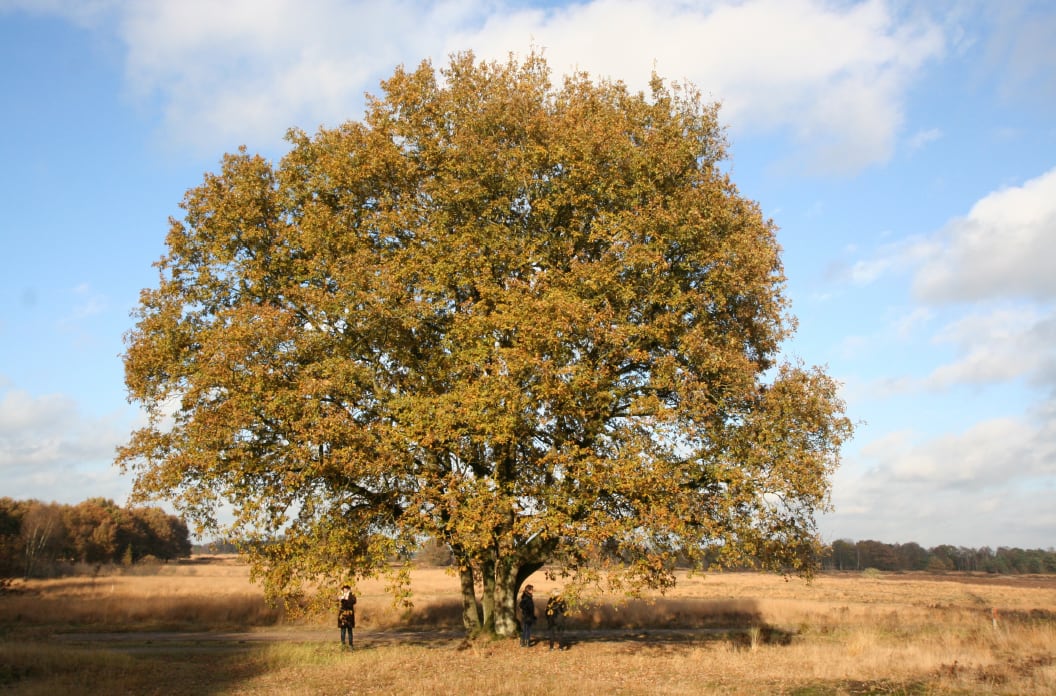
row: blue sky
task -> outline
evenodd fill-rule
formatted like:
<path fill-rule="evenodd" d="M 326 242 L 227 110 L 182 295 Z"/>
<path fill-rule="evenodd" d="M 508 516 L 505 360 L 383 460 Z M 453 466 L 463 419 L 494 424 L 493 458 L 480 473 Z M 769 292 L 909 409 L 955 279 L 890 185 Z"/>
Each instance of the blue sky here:
<path fill-rule="evenodd" d="M 114 449 L 140 421 L 139 410 L 126 402 L 120 355 L 140 289 L 156 284 L 155 262 L 183 194 L 240 144 L 276 160 L 284 153 L 283 133 L 293 125 L 309 132 L 362 116 L 363 97 L 396 67 L 471 49 L 484 59 L 541 48 L 557 75 L 575 67 L 644 88 L 653 69 L 667 79 L 691 81 L 722 106 L 735 182 L 779 225 L 792 308 L 801 325 L 786 352 L 822 366 L 842 382 L 850 416 L 861 423 L 833 482 L 835 512 L 820 519 L 824 537 L 973 546 L 1056 547 L 1056 176 L 1056 2 L 771 0 L 535 2 L 350 2 L 343 0 L 0 0 L 0 388 L 0 495 L 74 503 L 94 495 L 124 501 L 132 484 L 112 466 Z"/>

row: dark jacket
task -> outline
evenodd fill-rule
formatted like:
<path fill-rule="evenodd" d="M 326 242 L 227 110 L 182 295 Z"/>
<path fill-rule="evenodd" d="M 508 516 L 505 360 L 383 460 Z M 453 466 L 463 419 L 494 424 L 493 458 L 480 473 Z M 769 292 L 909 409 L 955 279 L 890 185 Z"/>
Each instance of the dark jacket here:
<path fill-rule="evenodd" d="M 355 611 L 356 597 L 350 593 L 346 596 L 342 596 L 339 601 L 340 605 L 338 615 L 338 627 L 347 628 L 353 628 L 355 625 Z"/>
<path fill-rule="evenodd" d="M 536 621 L 534 598 L 530 593 L 523 592 L 520 599 L 519 606 L 521 613 L 522 621 L 530 624 Z"/>

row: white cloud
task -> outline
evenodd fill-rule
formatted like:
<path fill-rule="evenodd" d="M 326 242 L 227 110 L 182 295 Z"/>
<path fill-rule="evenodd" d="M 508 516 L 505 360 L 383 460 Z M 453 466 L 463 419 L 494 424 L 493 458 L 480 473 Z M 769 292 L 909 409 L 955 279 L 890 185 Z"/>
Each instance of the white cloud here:
<path fill-rule="evenodd" d="M 34 498 L 48 500 L 75 498 L 64 502 L 77 502 L 91 496 L 116 497 L 128 492 L 129 482 L 122 479 L 112 463 L 116 446 L 126 438 L 128 429 L 118 416 L 94 417 L 84 414 L 72 398 L 58 394 L 35 396 L 21 390 L 9 388 L 0 393 L 0 472 L 4 480 L 4 495 L 21 499 Z"/>
<path fill-rule="evenodd" d="M 1006 545 L 1011 538 L 1028 547 L 1050 548 L 1056 516 L 1050 499 L 1056 491 L 1056 420 L 1056 402 L 1049 402 L 1036 412 L 1020 418 L 999 418 L 982 421 L 960 431 L 924 439 L 912 431 L 889 433 L 870 442 L 837 473 L 834 488 L 834 513 L 827 516 L 821 525 L 830 537 L 870 538 L 891 542 L 917 541 L 927 546 L 949 543 L 976 547 Z"/>
<path fill-rule="evenodd" d="M 1036 384 L 1056 386 L 1056 317 L 1052 311 L 1017 305 L 969 314 L 944 326 L 935 337 L 937 341 L 954 345 L 960 357 L 954 362 L 940 366 L 927 379 L 928 386 L 941 388 L 959 384 L 999 383 L 1024 378 Z"/>
<path fill-rule="evenodd" d="M 895 254 L 886 256 L 879 256 L 869 259 L 855 262 L 849 269 L 848 276 L 852 283 L 859 285 L 869 285 L 893 270 L 898 270 L 901 266 L 901 254 Z"/>
<path fill-rule="evenodd" d="M 900 447 L 888 438 L 863 448 L 863 454 L 879 460 L 879 474 L 896 484 L 911 483 L 944 488 L 992 489 L 996 486 L 1007 486 L 1016 480 L 1056 474 L 1056 461 L 1050 457 L 1056 450 L 1053 441 L 1044 442 L 1044 430 L 1020 420 L 1011 418 L 999 418 L 979 422 L 962 432 L 941 435 L 925 442 Z"/>
<path fill-rule="evenodd" d="M 688 79 L 723 104 L 723 119 L 735 130 L 784 130 L 793 134 L 813 161 L 814 168 L 831 172 L 850 172 L 888 158 L 903 117 L 904 90 L 923 64 L 943 51 L 943 37 L 933 25 L 917 20 L 896 21 L 883 1 L 841 5 L 810 0 L 755 0 L 694 5 L 680 2 L 643 3 L 626 0 L 599 0 L 548 14 L 534 12 L 491 19 L 478 34 L 463 37 L 485 55 L 500 56 L 512 48 L 525 45 L 529 36 L 544 49 L 552 67 L 559 71 L 574 66 L 592 73 L 620 77 L 631 86 L 644 89 L 652 69 L 673 80 Z"/>
<path fill-rule="evenodd" d="M 951 313 L 938 314 L 930 307 L 920 307 L 896 315 L 873 335 L 846 337 L 838 346 L 837 354 L 844 357 L 855 356 L 866 350 L 902 356 L 900 360 L 888 364 L 889 369 L 897 365 L 903 374 L 892 372 L 869 383 L 868 392 L 875 398 L 882 399 L 924 391 L 947 391 L 966 385 L 976 387 L 1014 383 L 1040 388 L 1045 393 L 1056 393 L 1056 313 L 1052 308 L 1020 303 L 981 303 L 967 312 L 954 312 L 952 318 L 939 323 L 937 318 Z M 927 346 L 914 343 L 924 337 L 931 345 Z"/>
<path fill-rule="evenodd" d="M 914 287 L 920 298 L 932 302 L 961 302 L 1000 297 L 1024 297 L 1036 299 L 1056 299 L 1056 278 L 1052 261 L 1056 256 L 1056 167 L 1046 173 L 1019 186 L 1003 189 L 990 194 L 976 203 L 966 217 L 953 221 L 936 240 L 935 251 L 917 272 Z"/>
<path fill-rule="evenodd" d="M 883 248 L 873 259 L 859 262 L 851 278 L 872 281 L 896 268 L 913 271 L 916 296 L 933 307 L 944 305 L 955 316 L 945 322 L 934 336 L 935 344 L 953 347 L 956 358 L 935 368 L 918 386 L 929 388 L 947 388 L 962 384 L 993 384 L 1018 380 L 1056 389 L 1056 274 L 1052 270 L 1052 259 L 1056 257 L 1056 168 L 1019 186 L 1000 189 L 980 199 L 963 218 L 956 219 L 931 238 L 910 240 Z"/>
<path fill-rule="evenodd" d="M 471 3 L 362 2 L 271 0 L 241 0 L 219 3 L 208 0 L 164 0 L 148 3 L 128 3 L 120 31 L 128 47 L 127 70 L 129 83 L 136 95 L 157 97 L 164 114 L 164 129 L 175 141 L 208 148 L 276 142 L 288 127 L 297 125 L 311 131 L 321 124 L 332 126 L 360 115 L 363 91 L 376 89 L 377 79 L 402 61 L 422 59 L 435 51 L 442 35 L 471 18 Z"/>
<path fill-rule="evenodd" d="M 1018 382 L 1037 387 L 1049 398 L 1029 412 L 988 418 L 972 423 L 971 411 L 964 412 L 961 429 L 930 437 L 910 430 L 881 436 L 865 444 L 837 476 L 834 489 L 835 512 L 822 523 L 831 535 L 933 544 L 999 545 L 1015 539 L 1024 546 L 1051 547 L 1056 516 L 1050 501 L 1056 490 L 1056 331 L 1056 288 L 1051 260 L 1056 252 L 1056 169 L 1019 186 L 999 190 L 979 200 L 966 215 L 930 237 L 908 239 L 884 246 L 875 256 L 854 266 L 849 278 L 862 285 L 899 273 L 913 274 L 920 307 L 892 323 L 896 335 L 908 337 L 933 326 L 930 348 L 921 345 L 896 363 L 903 369 L 936 363 L 923 377 L 895 375 L 871 386 L 873 396 L 904 396 L 922 390 L 952 390 L 961 385 L 994 386 Z M 930 426 L 927 406 L 911 409 L 922 432 Z M 934 415 L 936 421 L 958 421 L 958 408 L 955 404 Z"/>
<path fill-rule="evenodd" d="M 821 518 L 819 525 L 825 538 L 873 539 L 891 543 L 917 542 L 927 547 L 946 544 L 977 548 L 1015 545 L 1030 548 L 1053 548 L 1052 529 L 1056 528 L 1056 512 L 1051 503 L 1056 488 L 1051 485 L 992 492 L 985 489 L 973 491 L 948 490 L 941 486 L 930 489 L 917 488 L 908 493 L 905 484 L 882 485 L 864 480 L 853 482 L 847 479 L 837 485 L 836 511 Z"/>
<path fill-rule="evenodd" d="M 645 88 L 653 70 L 673 81 L 690 80 L 723 106 L 722 119 L 735 130 L 778 131 L 793 135 L 805 162 L 796 168 L 845 173 L 888 159 L 902 122 L 907 88 L 924 64 L 944 51 L 944 39 L 937 26 L 916 17 L 897 17 L 883 0 L 845 4 L 816 0 L 718 0 L 700 4 L 669 0 L 597 0 L 561 7 L 522 9 L 500 2 L 482 4 L 461 0 L 370 2 L 342 0 L 159 0 L 148 2 L 95 1 L 85 9 L 50 1 L 36 11 L 57 13 L 73 20 L 117 16 L 119 37 L 127 49 L 126 74 L 131 93 L 156 105 L 162 115 L 162 136 L 174 146 L 231 150 L 243 142 L 255 149 L 276 144 L 290 125 L 309 130 L 360 117 L 364 91 L 377 92 L 377 82 L 401 62 L 413 65 L 426 58 L 442 64 L 451 52 L 473 49 L 479 57 L 504 59 L 511 52 L 523 54 L 534 46 L 542 48 L 557 75 L 575 69 L 623 80 L 634 88 Z"/>
<path fill-rule="evenodd" d="M 1056 390 L 1056 276 L 1051 259 L 1056 258 L 1056 168 L 1019 186 L 996 190 L 975 203 L 966 216 L 954 220 L 931 237 L 910 237 L 881 247 L 871 258 L 861 259 L 849 267 L 844 276 L 855 285 L 867 285 L 897 274 L 912 274 L 914 294 L 923 304 L 904 322 L 896 323 L 895 331 L 906 338 L 922 319 L 938 327 L 932 338 L 933 346 L 953 348 L 953 358 L 933 369 L 925 379 L 891 379 L 884 393 L 909 389 L 945 389 L 962 384 L 994 384 L 1018 380 Z"/>

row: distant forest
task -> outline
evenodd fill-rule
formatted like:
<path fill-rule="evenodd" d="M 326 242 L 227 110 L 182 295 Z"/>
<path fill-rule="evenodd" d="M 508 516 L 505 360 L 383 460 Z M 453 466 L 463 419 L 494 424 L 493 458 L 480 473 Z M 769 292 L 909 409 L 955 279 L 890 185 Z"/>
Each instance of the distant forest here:
<path fill-rule="evenodd" d="M 119 563 L 127 565 L 153 559 L 163 561 L 189 556 L 192 549 L 185 521 L 157 507 L 122 507 L 107 499 L 93 498 L 76 505 L 45 503 L 37 500 L 19 501 L 3 496 L 0 500 L 0 581 L 16 577 L 51 577 L 72 571 L 77 564 L 97 565 Z"/>
<path fill-rule="evenodd" d="M 1026 549 L 1011 547 L 1000 547 L 995 550 L 988 547 L 971 548 L 942 545 L 927 549 L 916 543 L 892 544 L 869 540 L 863 541 L 837 540 L 828 547 L 822 561 L 822 570 L 863 570 L 871 568 L 884 571 L 929 571 L 933 572 L 958 571 L 1006 574 L 1033 574 L 1056 573 L 1056 550 Z"/>

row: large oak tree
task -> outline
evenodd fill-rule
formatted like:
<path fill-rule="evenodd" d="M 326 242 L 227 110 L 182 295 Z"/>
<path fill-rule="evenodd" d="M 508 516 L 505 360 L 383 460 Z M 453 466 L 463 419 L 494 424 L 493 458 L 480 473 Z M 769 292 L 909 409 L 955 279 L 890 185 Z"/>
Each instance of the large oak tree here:
<path fill-rule="evenodd" d="M 430 536 L 449 546 L 460 569 L 466 627 L 504 634 L 515 632 L 514 597 L 524 578 L 548 562 L 580 581 L 614 558 L 611 577 L 630 588 L 668 584 L 675 556 L 701 563 L 751 563 L 763 568 L 808 574 L 817 560 L 815 512 L 828 506 L 829 479 L 850 429 L 835 384 L 822 370 L 779 361 L 780 345 L 792 330 L 774 225 L 737 190 L 724 169 L 725 141 L 713 106 L 692 89 L 653 79 L 649 95 L 579 73 L 555 86 L 542 56 L 487 63 L 462 53 L 442 68 L 399 69 L 368 102 L 365 118 L 314 134 L 290 131 L 291 150 L 277 166 L 242 149 L 185 195 L 183 220 L 172 220 L 157 288 L 144 290 L 124 356 L 129 397 L 144 405 L 151 419 L 118 453 L 141 498 L 170 497 L 191 519 L 244 541 L 258 575 L 273 596 L 296 594 L 310 580 L 394 573 L 391 557 Z"/>

